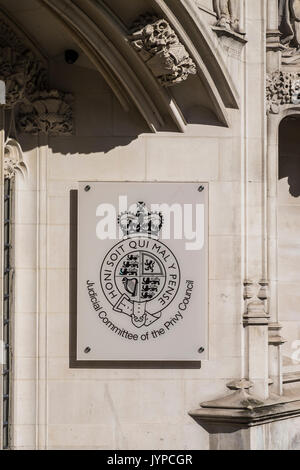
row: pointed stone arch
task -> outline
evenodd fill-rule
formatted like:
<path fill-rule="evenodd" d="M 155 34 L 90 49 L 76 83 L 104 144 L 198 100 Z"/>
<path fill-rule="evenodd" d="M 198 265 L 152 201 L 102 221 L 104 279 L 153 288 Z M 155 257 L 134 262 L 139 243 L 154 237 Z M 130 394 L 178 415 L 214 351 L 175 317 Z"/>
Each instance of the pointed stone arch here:
<path fill-rule="evenodd" d="M 132 46 L 132 25 L 114 11 L 109 2 L 89 0 L 38 0 L 42 5 L 47 7 L 62 23 L 107 82 L 126 110 L 134 103 L 152 131 L 169 130 L 168 125 L 171 121 L 179 131 L 184 132 L 187 124 L 180 99 L 180 90 L 187 90 L 181 82 L 185 80 L 179 80 L 174 88 L 164 87 L 156 72 L 149 65 L 149 61 Z M 212 34 L 201 19 L 195 3 L 191 0 L 170 0 L 162 2 L 161 0 L 151 0 L 153 14 L 159 19 L 164 20 L 175 34 L 182 51 L 188 54 L 188 60 L 195 65 L 196 73 L 193 83 L 193 91 L 196 97 L 202 96 L 204 102 L 203 109 L 207 106 L 216 117 L 215 122 L 218 125 L 230 126 L 229 116 L 226 108 L 238 108 L 239 96 L 221 55 L 213 43 Z M 137 3 L 137 20 L 141 12 L 141 5 Z M 187 85 L 191 79 L 187 76 Z"/>

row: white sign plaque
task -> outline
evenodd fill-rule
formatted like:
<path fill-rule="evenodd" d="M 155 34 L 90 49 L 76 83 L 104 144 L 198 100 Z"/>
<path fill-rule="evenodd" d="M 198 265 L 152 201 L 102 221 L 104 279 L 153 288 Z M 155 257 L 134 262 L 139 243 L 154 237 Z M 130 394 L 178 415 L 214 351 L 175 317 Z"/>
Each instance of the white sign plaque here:
<path fill-rule="evenodd" d="M 207 357 L 207 294 L 208 278 L 207 255 L 207 199 L 208 185 L 198 183 L 120 183 L 84 182 L 79 184 L 78 211 L 77 359 L 87 361 L 170 361 L 197 362 Z"/>

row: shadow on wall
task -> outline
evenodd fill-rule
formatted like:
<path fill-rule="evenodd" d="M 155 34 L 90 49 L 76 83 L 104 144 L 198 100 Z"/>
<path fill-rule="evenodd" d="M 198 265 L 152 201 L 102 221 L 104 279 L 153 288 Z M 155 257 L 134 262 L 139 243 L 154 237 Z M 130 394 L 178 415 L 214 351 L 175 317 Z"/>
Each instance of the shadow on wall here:
<path fill-rule="evenodd" d="M 129 109 L 125 111 L 105 81 L 96 70 L 78 66 L 70 66 L 60 62 L 51 62 L 50 77 L 51 88 L 71 93 L 74 97 L 74 135 L 66 137 L 49 137 L 49 146 L 54 154 L 71 155 L 87 155 L 103 153 L 107 153 L 114 148 L 126 146 L 143 134 L 151 134 L 151 130 L 133 102 L 128 102 Z M 204 88 L 200 94 L 199 89 L 199 84 L 194 76 L 187 81 L 172 89 L 172 93 L 167 89 L 166 95 L 175 100 L 186 123 L 216 126 L 222 126 L 213 111 L 211 101 Z M 179 133 L 178 129 L 167 110 L 161 115 L 163 122 L 160 132 L 174 132 Z M 37 144 L 37 137 L 21 134 L 18 138 L 24 151 L 34 150 Z M 8 111 L 6 120 L 8 128 L 10 125 L 10 115 Z"/>
<path fill-rule="evenodd" d="M 286 118 L 281 122 L 279 132 L 279 180 L 288 178 L 289 191 L 291 196 L 295 198 L 300 197 L 300 116 L 290 116 Z"/>
<path fill-rule="evenodd" d="M 73 135 L 67 136 L 49 136 L 48 138 L 41 135 L 40 139 L 37 135 L 19 134 L 17 139 L 20 143 L 24 152 L 32 150 L 38 146 L 40 142 L 47 142 L 54 155 L 79 156 L 106 154 L 115 148 L 129 145 L 132 141 L 136 140 L 138 136 L 144 133 L 149 133 L 149 129 L 143 121 L 134 110 L 130 112 L 126 113 L 122 110 L 116 114 L 119 122 L 116 124 L 114 119 L 110 117 L 108 109 L 106 119 L 103 115 L 103 104 L 94 110 L 92 106 L 86 111 L 85 106 L 77 105 L 77 99 L 75 103 L 74 130 Z M 111 97 L 113 102 L 116 99 Z"/>
<path fill-rule="evenodd" d="M 63 91 L 73 95 L 74 99 L 73 106 L 73 135 L 67 136 L 49 137 L 48 144 L 54 154 L 71 155 L 86 155 L 106 153 L 119 146 L 127 146 L 141 134 L 150 132 L 146 123 L 132 102 L 129 106 L 129 111 L 123 108 L 105 81 L 97 71 L 90 68 L 75 65 L 71 66 L 61 62 L 52 62 L 49 70 L 50 88 Z M 37 144 L 37 136 L 21 133 L 18 137 L 24 151 L 34 150 Z M 6 122 L 9 127 L 10 116 L 8 111 Z M 16 127 L 18 132 L 18 123 L 16 118 Z"/>
<path fill-rule="evenodd" d="M 119 137 L 113 137 L 109 138 L 100 136 L 98 137 L 83 138 L 74 136 L 66 137 L 50 137 L 48 141 L 49 148 L 52 150 L 54 156 L 64 155 L 65 156 L 80 156 L 83 158 L 90 155 L 108 154 L 112 149 L 129 145 L 133 141 L 137 139 L 138 135 L 135 136 Z M 37 136 L 30 136 L 22 135 L 17 137 L 24 152 L 30 151 L 36 148 L 39 144 L 39 140 Z M 44 138 L 42 138 L 41 142 L 45 142 Z"/>

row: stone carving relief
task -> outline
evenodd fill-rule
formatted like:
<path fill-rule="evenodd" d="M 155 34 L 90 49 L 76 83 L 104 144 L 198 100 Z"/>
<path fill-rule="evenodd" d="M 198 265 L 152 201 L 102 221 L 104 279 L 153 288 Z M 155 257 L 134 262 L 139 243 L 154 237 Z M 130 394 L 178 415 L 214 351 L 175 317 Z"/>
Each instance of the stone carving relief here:
<path fill-rule="evenodd" d="M 20 171 L 23 175 L 26 170 L 26 167 L 23 161 L 23 153 L 21 147 L 19 143 L 13 139 L 9 139 L 5 145 L 4 166 L 4 179 L 12 179 L 17 171 Z"/>
<path fill-rule="evenodd" d="M 267 103 L 267 112 L 269 113 L 278 114 L 280 111 L 280 107 L 284 105 L 300 105 L 300 73 L 295 73 L 287 72 L 279 71 L 281 72 L 276 72 L 267 76 L 267 87 L 266 91 Z"/>
<path fill-rule="evenodd" d="M 23 56 L 20 56 L 12 49 L 8 47 L 6 48 L 0 48 L 0 79 L 4 81 L 6 85 L 6 106 L 11 108 L 23 100 L 25 96 L 30 94 L 30 90 L 34 88 L 38 80 L 43 81 L 43 71 L 39 69 L 38 63 L 34 62 L 33 58 L 30 52 Z"/>
<path fill-rule="evenodd" d="M 167 87 L 171 87 L 184 81 L 192 74 L 196 74 L 196 66 L 183 45 L 174 31 L 166 20 L 147 14 L 138 18 L 131 28 L 131 33 L 129 38 L 133 47 L 139 54 L 142 59 L 162 86 Z"/>
<path fill-rule="evenodd" d="M 0 80 L 4 81 L 6 89 L 6 109 L 13 109 L 13 113 L 17 113 L 16 119 L 19 129 L 24 132 L 35 133 L 42 132 L 57 135 L 61 134 L 68 135 L 72 133 L 73 123 L 71 101 L 70 95 L 57 91 L 48 91 L 49 87 L 48 82 L 47 71 L 44 65 L 13 31 L 10 26 L 0 19 Z"/>
<path fill-rule="evenodd" d="M 11 108 L 24 99 L 24 97 L 29 96 L 37 89 L 46 89 L 47 85 L 47 72 L 41 61 L 34 56 L 33 52 L 23 45 L 21 41 L 5 22 L 0 19 L 0 37 L 1 41 L 0 54 L 0 80 L 4 81 L 6 85 L 6 106 Z"/>
<path fill-rule="evenodd" d="M 279 0 L 279 30 L 281 34 L 281 38 L 280 40 L 282 44 L 285 48 L 282 53 L 282 62 L 287 65 L 289 64 L 300 63 L 300 0 Z"/>
<path fill-rule="evenodd" d="M 73 99 L 72 95 L 54 90 L 51 91 L 45 91 L 37 92 L 31 97 L 31 101 L 20 105 L 18 117 L 18 126 L 21 131 L 35 135 L 35 134 L 42 133 L 53 136 L 62 135 L 72 135 L 73 125 L 72 109 Z"/>
<path fill-rule="evenodd" d="M 239 9 L 239 0 L 214 0 L 213 3 L 214 7 L 214 11 L 216 12 L 218 20 L 216 26 L 236 32 L 240 34 Z"/>

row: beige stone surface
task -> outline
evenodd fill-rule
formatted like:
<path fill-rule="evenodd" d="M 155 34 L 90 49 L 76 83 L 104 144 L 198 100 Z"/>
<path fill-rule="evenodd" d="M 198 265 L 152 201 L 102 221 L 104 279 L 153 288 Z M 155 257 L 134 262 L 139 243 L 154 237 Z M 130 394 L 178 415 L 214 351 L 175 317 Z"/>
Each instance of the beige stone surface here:
<path fill-rule="evenodd" d="M 147 159 L 146 176 L 149 181 L 155 180 L 168 181 L 201 181 L 199 182 L 213 181 L 218 178 L 219 166 L 219 149 L 218 142 L 212 139 L 196 138 L 174 137 L 172 138 L 154 138 L 152 137 L 147 139 L 147 147 L 146 151 Z M 184 165 L 181 164 L 184 158 Z M 182 169 L 178 173 L 178 168 Z"/>

